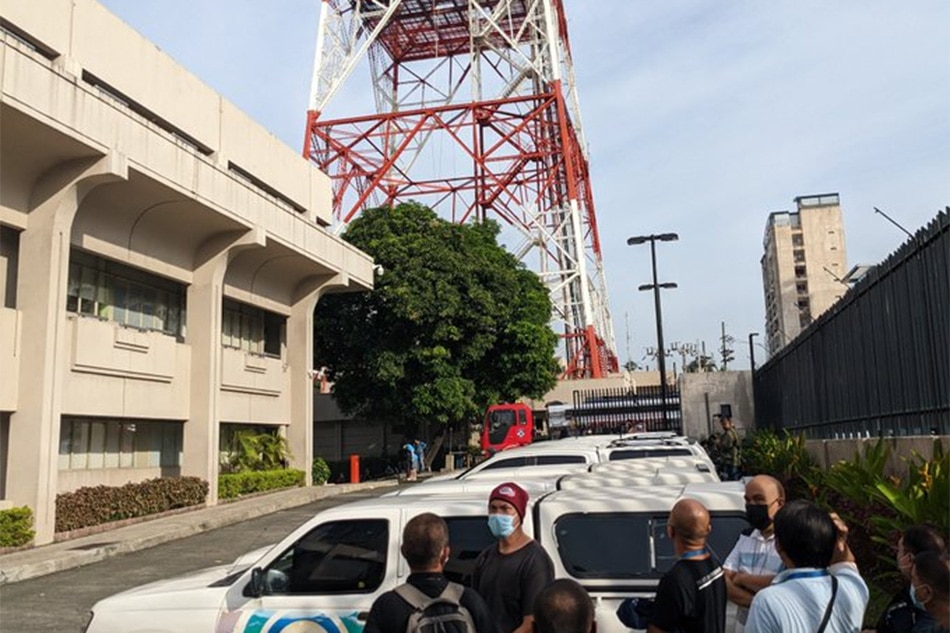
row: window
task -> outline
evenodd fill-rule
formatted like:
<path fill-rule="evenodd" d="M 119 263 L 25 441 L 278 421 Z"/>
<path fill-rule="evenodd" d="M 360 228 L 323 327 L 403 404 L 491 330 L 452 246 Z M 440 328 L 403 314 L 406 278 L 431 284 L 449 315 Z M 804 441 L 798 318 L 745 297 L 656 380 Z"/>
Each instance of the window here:
<path fill-rule="evenodd" d="M 63 418 L 60 433 L 59 470 L 85 470 L 115 468 L 177 467 L 181 465 L 183 425 L 177 422 L 134 421 L 109 419 Z"/>
<path fill-rule="evenodd" d="M 795 273 L 796 279 L 800 279 L 807 278 L 806 268 L 803 264 L 799 266 L 795 266 Z"/>
<path fill-rule="evenodd" d="M 665 448 L 661 449 L 634 449 L 614 450 L 609 453 L 609 461 L 633 459 L 686 456 L 692 456 L 693 454 L 688 448 Z"/>
<path fill-rule="evenodd" d="M 174 336 L 182 336 L 184 330 L 185 290 L 182 284 L 83 252 L 73 250 L 70 259 L 67 298 L 67 311 L 111 321 L 133 328 L 158 331 Z"/>
<path fill-rule="evenodd" d="M 798 294 L 803 295 L 808 295 L 808 287 L 807 282 L 797 282 L 796 285 L 796 290 Z"/>
<path fill-rule="evenodd" d="M 800 263 L 805 261 L 805 254 L 804 249 L 798 248 L 793 250 L 793 258 L 796 263 Z"/>
<path fill-rule="evenodd" d="M 474 567 L 475 560 L 481 552 L 496 541 L 489 530 L 485 516 L 476 517 L 445 517 L 449 532 L 450 557 L 445 566 L 444 573 L 449 580 L 460 583 L 466 586 L 471 586 L 472 574 Z"/>
<path fill-rule="evenodd" d="M 3 291 L 3 307 L 15 309 L 17 305 L 17 291 L 19 248 L 19 231 L 6 226 L 0 226 L 0 287 Z"/>
<path fill-rule="evenodd" d="M 279 357 L 281 353 L 282 331 L 285 319 L 281 316 L 249 305 L 226 299 L 223 306 L 222 329 L 222 344 L 227 347 L 245 350 L 252 353 Z"/>
<path fill-rule="evenodd" d="M 502 459 L 488 464 L 482 469 L 483 471 L 499 469 L 523 467 L 529 465 L 528 458 L 526 457 L 513 457 L 515 458 Z"/>
<path fill-rule="evenodd" d="M 372 593 L 381 585 L 385 575 L 389 538 L 389 521 L 378 519 L 335 521 L 319 525 L 294 544 L 266 569 L 264 576 L 264 595 L 359 593 Z"/>
<path fill-rule="evenodd" d="M 798 247 L 802 247 L 804 243 L 803 234 L 797 233 L 792 235 L 792 242 L 793 246 Z"/>
<path fill-rule="evenodd" d="M 539 455 L 535 457 L 536 465 L 546 465 L 577 464 L 586 464 L 587 462 L 586 458 L 581 455 Z"/>
<path fill-rule="evenodd" d="M 494 410 L 489 413 L 487 421 L 489 433 L 489 442 L 492 444 L 500 444 L 506 439 L 509 429 L 516 425 L 517 415 L 515 410 Z"/>
<path fill-rule="evenodd" d="M 559 555 L 568 573 L 576 578 L 625 579 L 657 579 L 670 569 L 677 559 L 666 533 L 667 514 L 631 513 L 586 513 L 565 515 L 557 520 L 554 527 Z M 742 515 L 713 512 L 709 548 L 723 561 L 737 540 L 740 532 L 749 526 Z M 627 547 L 605 548 L 602 543 L 628 543 Z"/>

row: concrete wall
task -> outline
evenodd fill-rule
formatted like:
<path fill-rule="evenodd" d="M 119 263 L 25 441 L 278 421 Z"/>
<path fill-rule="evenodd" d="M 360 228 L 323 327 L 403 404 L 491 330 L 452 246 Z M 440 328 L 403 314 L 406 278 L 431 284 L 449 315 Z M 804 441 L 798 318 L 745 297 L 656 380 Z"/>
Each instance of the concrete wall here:
<path fill-rule="evenodd" d="M 907 474 L 907 461 L 915 452 L 928 461 L 933 458 L 935 441 L 939 441 L 943 446 L 944 451 L 950 451 L 950 436 L 918 436 L 914 437 L 897 437 L 885 439 L 890 449 L 890 456 L 884 472 L 889 475 L 901 477 Z M 875 445 L 879 438 L 857 438 L 855 439 L 820 440 L 806 440 L 806 447 L 809 452 L 819 463 L 825 469 L 840 461 L 849 461 L 859 454 L 863 455 L 868 445 Z"/>
<path fill-rule="evenodd" d="M 719 413 L 721 404 L 731 404 L 734 424 L 741 434 L 754 428 L 754 406 L 750 371 L 727 371 L 723 372 L 685 373 L 680 375 L 679 384 L 681 395 L 681 410 L 685 434 L 691 437 L 700 438 L 708 437 L 710 427 L 714 433 L 722 430 L 711 416 Z"/>

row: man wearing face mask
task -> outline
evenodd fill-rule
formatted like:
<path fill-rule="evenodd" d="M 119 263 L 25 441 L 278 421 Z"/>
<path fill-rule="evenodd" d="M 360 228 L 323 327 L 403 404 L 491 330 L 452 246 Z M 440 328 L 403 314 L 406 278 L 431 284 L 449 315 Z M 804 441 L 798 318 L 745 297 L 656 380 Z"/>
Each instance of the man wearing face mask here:
<path fill-rule="evenodd" d="M 735 633 L 743 633 L 749 606 L 757 592 L 771 583 L 777 573 L 784 569 L 781 558 L 775 549 L 773 518 L 785 501 L 784 488 L 778 480 L 768 475 L 758 475 L 749 481 L 745 489 L 746 517 L 753 530 L 748 534 L 743 533 L 723 564 L 729 600 L 738 606 Z"/>
<path fill-rule="evenodd" d="M 911 575 L 911 599 L 917 608 L 924 609 L 931 617 L 932 621 L 923 626 L 919 620 L 913 631 L 917 633 L 948 633 L 950 629 L 950 561 L 946 553 L 931 550 L 920 553 L 915 557 Z"/>
<path fill-rule="evenodd" d="M 472 587 L 484 598 L 500 627 L 502 633 L 530 633 L 532 629 L 534 600 L 537 596 L 554 578 L 553 564 L 549 556 L 539 544 L 523 530 L 523 523 L 528 503 L 528 493 L 517 484 L 508 482 L 497 486 L 489 495 L 489 527 L 497 542 L 481 552 L 475 562 Z"/>
<path fill-rule="evenodd" d="M 910 633 L 918 630 L 916 625 L 927 626 L 932 619 L 923 608 L 916 606 L 911 595 L 913 585 L 910 582 L 915 556 L 926 551 L 942 551 L 945 547 L 945 541 L 938 530 L 930 526 L 920 525 L 906 528 L 903 532 L 897 546 L 896 561 L 900 574 L 908 584 L 897 594 L 891 600 L 879 619 L 874 630 L 878 633 Z"/>

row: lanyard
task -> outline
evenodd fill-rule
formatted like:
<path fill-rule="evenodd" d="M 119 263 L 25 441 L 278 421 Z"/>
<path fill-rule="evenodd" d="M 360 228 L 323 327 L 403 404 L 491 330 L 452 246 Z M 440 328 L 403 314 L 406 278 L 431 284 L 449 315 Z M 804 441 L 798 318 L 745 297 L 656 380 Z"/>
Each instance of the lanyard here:
<path fill-rule="evenodd" d="M 709 550 L 705 548 L 698 550 L 694 550 L 683 553 L 680 557 L 680 560 L 686 559 L 697 558 L 709 554 Z"/>
<path fill-rule="evenodd" d="M 803 578 L 810 578 L 828 576 L 829 572 L 826 568 L 821 570 L 793 571 L 789 573 L 783 578 L 781 582 Z"/>

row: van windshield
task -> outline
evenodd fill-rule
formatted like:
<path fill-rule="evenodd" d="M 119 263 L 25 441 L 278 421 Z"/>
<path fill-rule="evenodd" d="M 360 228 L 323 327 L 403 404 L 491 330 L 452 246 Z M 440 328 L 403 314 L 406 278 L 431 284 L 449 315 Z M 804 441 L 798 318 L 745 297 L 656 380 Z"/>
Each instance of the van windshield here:
<path fill-rule="evenodd" d="M 677 561 L 672 545 L 666 534 L 667 514 L 641 513 L 586 513 L 564 515 L 554 523 L 558 553 L 568 573 L 579 579 L 657 579 Z M 742 513 L 713 513 L 711 515 L 713 528 L 709 541 L 709 547 L 720 561 L 725 560 L 741 533 L 748 525 Z M 611 547 L 603 547 L 604 543 L 617 544 Z"/>

